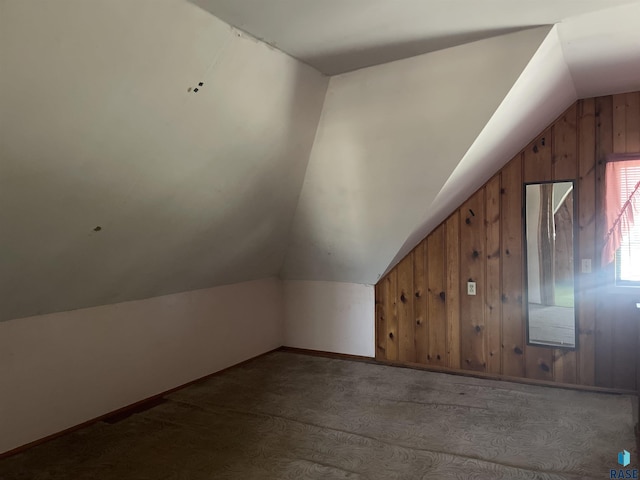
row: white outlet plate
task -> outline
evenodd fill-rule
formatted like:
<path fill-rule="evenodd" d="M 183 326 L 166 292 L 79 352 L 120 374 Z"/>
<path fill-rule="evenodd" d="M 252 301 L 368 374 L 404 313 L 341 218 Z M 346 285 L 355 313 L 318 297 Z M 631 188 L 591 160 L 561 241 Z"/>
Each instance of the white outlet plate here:
<path fill-rule="evenodd" d="M 581 272 L 584 273 L 591 273 L 592 270 L 591 259 L 582 259 L 581 264 Z"/>
<path fill-rule="evenodd" d="M 476 282 L 470 282 L 472 281 L 468 282 L 467 283 L 467 294 L 470 295 L 476 295 Z"/>

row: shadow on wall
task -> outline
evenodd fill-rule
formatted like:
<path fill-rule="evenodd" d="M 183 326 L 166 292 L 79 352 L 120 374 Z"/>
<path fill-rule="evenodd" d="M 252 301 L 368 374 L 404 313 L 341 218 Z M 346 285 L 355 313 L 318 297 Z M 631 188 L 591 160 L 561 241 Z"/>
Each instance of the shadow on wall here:
<path fill-rule="evenodd" d="M 107 86 L 103 96 L 110 98 L 107 103 L 69 105 L 76 111 L 91 109 L 92 118 L 100 119 L 86 137 L 95 140 L 87 144 L 82 137 L 48 149 L 49 136 L 41 131 L 32 131 L 33 142 L 42 142 L 41 156 L 26 164 L 16 157 L 3 187 L 2 219 L 10 234 L 2 237 L 2 251 L 9 253 L 0 279 L 1 320 L 122 302 L 277 275 L 283 263 L 290 228 L 326 90 L 327 79 L 306 66 L 232 30 L 222 49 L 213 49 L 210 68 L 193 77 L 204 84 L 196 94 L 185 89 L 169 102 L 175 110 L 168 110 L 158 98 L 143 94 L 140 78 L 151 81 L 144 70 L 122 73 L 132 84 L 124 90 Z M 188 2 L 183 4 L 191 12 L 177 11 L 190 21 L 198 21 L 200 30 L 229 28 Z M 66 86 L 46 95 L 64 95 Z M 160 70 L 171 67 L 162 63 L 148 68 Z M 34 167 L 47 164 L 44 174 Z M 136 122 L 143 115 L 148 122 Z"/>
<path fill-rule="evenodd" d="M 309 281 L 294 281 L 286 280 L 283 285 L 284 290 L 285 324 L 285 345 L 291 347 L 371 357 L 375 355 L 374 300 L 374 287 L 369 285 L 335 282 Z"/>
<path fill-rule="evenodd" d="M 429 206 L 421 216 L 423 220 L 413 228 L 412 232 L 403 244 L 385 270 L 384 276 L 407 255 L 410 250 L 443 221 L 474 191 L 480 187 L 521 150 L 522 146 L 531 141 L 531 132 L 541 131 L 575 101 L 577 97 L 572 78 L 566 65 L 555 27 L 544 41 L 521 75 L 467 151 L 458 165 Z"/>
<path fill-rule="evenodd" d="M 369 240 L 366 225 L 368 216 L 362 214 L 371 209 L 362 195 L 352 194 L 371 187 L 367 183 L 367 167 L 368 159 L 361 146 L 367 143 L 359 131 L 346 131 L 345 136 L 349 137 L 340 150 L 334 164 L 335 169 L 326 169 L 326 164 L 313 160 L 314 156 L 312 152 L 306 178 L 315 179 L 303 184 L 292 225 L 289 246 L 286 252 L 281 273 L 284 278 L 303 279 L 327 279 L 340 278 L 352 262 L 359 264 L 366 263 L 366 250 L 360 247 Z M 339 184 L 330 204 L 314 201 L 328 186 Z M 327 151 L 321 154 L 315 154 L 321 158 L 328 155 Z M 333 222 L 327 222 L 328 215 L 332 218 Z"/>

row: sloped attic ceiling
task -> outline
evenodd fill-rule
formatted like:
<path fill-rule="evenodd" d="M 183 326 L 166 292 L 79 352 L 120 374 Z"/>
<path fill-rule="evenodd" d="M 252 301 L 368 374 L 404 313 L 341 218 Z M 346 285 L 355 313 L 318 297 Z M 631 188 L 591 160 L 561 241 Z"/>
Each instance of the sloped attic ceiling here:
<path fill-rule="evenodd" d="M 567 19 L 554 27 L 496 111 L 457 166 L 431 204 L 425 206 L 417 224 L 386 269 L 385 274 L 423 238 L 532 139 L 533 132 L 540 132 L 577 99 L 640 90 L 640 39 L 636 22 L 640 15 L 640 1 Z"/>
<path fill-rule="evenodd" d="M 570 72 L 565 62 L 556 26 L 551 31 L 506 96 L 440 189 L 433 201 L 423 206 L 418 225 L 414 226 L 406 240 L 387 267 L 385 273 L 395 265 L 442 221 L 529 142 L 533 134 L 541 131 L 576 99 L 576 92 Z"/>
<path fill-rule="evenodd" d="M 505 31 L 558 22 L 542 45 L 532 42 L 530 51 L 514 54 L 515 62 L 495 51 L 505 45 L 490 41 L 458 58 L 460 63 L 475 64 L 466 70 L 454 60 L 469 44 L 406 60 L 377 66 L 332 78 L 293 227 L 291 242 L 282 272 L 285 278 L 373 283 L 466 198 L 529 141 L 531 133 L 539 131 L 584 92 L 610 93 L 630 88 L 638 70 L 637 29 L 628 27 L 638 18 L 638 0 L 595 1 L 542 0 L 529 4 L 504 0 L 481 2 L 470 0 L 405 0 L 393 4 L 384 0 L 330 0 L 324 3 L 307 0 L 191 0 L 226 20 L 328 73 L 336 73 L 432 50 Z M 429 56 L 450 62 L 447 81 L 434 82 L 418 68 L 402 68 Z M 618 25 L 625 24 L 623 35 L 617 33 Z M 606 65 L 620 73 L 611 76 Z M 598 83 L 599 89 L 582 87 Z"/>
<path fill-rule="evenodd" d="M 284 278 L 374 283 L 390 262 L 417 221 L 435 197 L 512 87 L 549 32 L 550 27 L 539 27 L 348 73 L 331 78 L 322 114 L 294 221 L 292 236 L 283 271 Z"/>
<path fill-rule="evenodd" d="M 87 2 L 83 0 L 0 0 L 0 320 L 129 300 L 276 275 L 282 266 L 291 224 L 323 102 L 328 79 L 311 68 L 266 45 L 245 36 L 191 3 L 117 0 Z"/>
<path fill-rule="evenodd" d="M 598 78 L 599 93 L 613 84 L 601 80 L 608 67 L 624 67 L 624 76 L 608 75 L 617 88 L 629 88 L 640 76 L 628 63 L 639 56 L 633 21 L 638 15 L 637 5 L 606 18 L 609 30 L 596 29 L 607 48 L 595 48 L 587 29 L 599 23 L 595 13 L 583 26 L 561 23 L 542 41 L 549 28 L 530 29 L 332 78 L 307 175 L 306 170 L 328 82 L 326 77 L 290 57 L 240 33 L 193 4 L 183 1 L 0 0 L 0 320 L 85 307 L 282 274 L 286 277 L 374 283 L 408 239 L 444 211 L 455 208 L 455 196 L 441 193 L 470 188 L 495 170 L 490 161 L 492 142 L 510 139 L 493 158 L 495 162 L 532 130 L 566 100 L 590 89 L 581 76 L 589 73 Z M 614 62 L 603 61 L 622 44 L 612 31 L 625 23 L 625 55 L 613 55 Z M 578 2 L 595 8 L 602 1 Z M 499 129 L 512 118 L 510 129 Z M 513 110 L 520 101 L 526 108 Z"/>
<path fill-rule="evenodd" d="M 430 52 L 531 27 L 554 24 L 570 17 L 602 9 L 630 3 L 636 0 L 547 0 L 525 1 L 503 0 L 278 0 L 191 0 L 225 21 L 313 66 L 322 72 L 332 75 Z"/>

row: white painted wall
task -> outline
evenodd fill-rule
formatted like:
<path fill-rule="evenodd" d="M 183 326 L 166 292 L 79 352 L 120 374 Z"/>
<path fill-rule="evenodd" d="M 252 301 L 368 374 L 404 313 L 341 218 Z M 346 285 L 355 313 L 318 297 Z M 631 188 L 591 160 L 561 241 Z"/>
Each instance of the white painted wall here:
<path fill-rule="evenodd" d="M 286 346 L 339 353 L 373 357 L 375 353 L 375 336 L 374 287 L 369 285 L 335 282 L 313 281 L 284 281 L 284 301 L 285 309 L 284 326 Z"/>
<path fill-rule="evenodd" d="M 1 453 L 235 364 L 280 346 L 283 342 L 283 299 L 281 282 L 277 279 L 261 280 L 170 295 L 143 300 L 0 322 L 0 449 Z"/>
<path fill-rule="evenodd" d="M 283 277 L 290 280 L 318 280 L 374 284 L 384 271 L 476 138 L 505 97 L 548 33 L 550 27 L 540 27 L 356 71 L 331 78 L 294 220 L 290 243 L 283 270 Z"/>
<path fill-rule="evenodd" d="M 562 44 L 563 51 L 571 72 L 579 98 L 586 98 L 640 90 L 640 40 L 638 34 L 638 20 L 640 16 L 640 2 L 636 1 L 631 4 L 614 7 L 598 12 L 588 13 L 570 18 L 556 25 Z"/>
<path fill-rule="evenodd" d="M 544 40 L 495 112 L 491 117 L 432 202 L 425 204 L 418 223 L 387 267 L 385 273 L 394 266 L 417 244 L 510 160 L 540 132 L 552 122 L 577 99 L 574 83 L 564 57 L 557 26 L 554 26 Z"/>
<path fill-rule="evenodd" d="M 109 304 L 278 275 L 288 243 L 288 237 L 329 79 L 310 67 L 242 33 L 188 1 L 70 0 L 0 0 L 0 313 L 0 320 Z M 192 90 L 204 81 L 197 94 Z"/>
<path fill-rule="evenodd" d="M 274 45 L 328 74 L 334 74 L 409 57 L 493 36 L 520 28 L 554 24 L 564 19 L 587 12 L 598 11 L 597 16 L 603 9 L 631 2 L 635 0 L 543 0 L 529 1 L 495 0 L 486 1 L 470 0 L 404 0 L 397 2 L 386 0 L 279 0 L 275 1 L 255 0 L 189 0 L 202 6 L 220 18 Z"/>

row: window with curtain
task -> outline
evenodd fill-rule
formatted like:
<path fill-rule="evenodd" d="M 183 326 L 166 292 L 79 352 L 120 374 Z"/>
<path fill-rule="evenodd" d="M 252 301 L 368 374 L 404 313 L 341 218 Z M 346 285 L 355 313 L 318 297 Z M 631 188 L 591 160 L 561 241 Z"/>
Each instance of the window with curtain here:
<path fill-rule="evenodd" d="M 640 286 L 640 154 L 630 156 L 615 156 L 610 158 L 606 165 L 605 178 L 605 198 L 606 234 L 602 256 L 603 267 L 615 261 L 615 277 L 616 285 L 623 286 Z"/>

